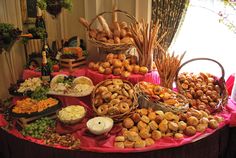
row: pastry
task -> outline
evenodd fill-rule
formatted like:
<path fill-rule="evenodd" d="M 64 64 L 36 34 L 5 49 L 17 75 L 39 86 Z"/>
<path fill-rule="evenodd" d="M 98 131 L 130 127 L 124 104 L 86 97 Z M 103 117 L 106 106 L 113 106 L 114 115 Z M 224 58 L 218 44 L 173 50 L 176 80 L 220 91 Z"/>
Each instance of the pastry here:
<path fill-rule="evenodd" d="M 108 111 L 108 104 L 104 104 L 100 106 L 99 106 L 97 110 L 98 115 L 106 115 Z"/>
<path fill-rule="evenodd" d="M 121 70 L 120 68 L 114 68 L 113 70 L 113 74 L 118 76 L 119 75 L 120 75 L 122 71 Z"/>
<path fill-rule="evenodd" d="M 179 130 L 184 131 L 186 129 L 187 125 L 184 121 L 180 121 L 179 123 L 178 121 Z"/>
<path fill-rule="evenodd" d="M 140 66 L 136 65 L 133 67 L 133 73 L 138 74 L 139 72 Z"/>
<path fill-rule="evenodd" d="M 141 66 L 139 70 L 140 74 L 146 75 L 145 74 L 148 72 L 148 68 L 143 66 Z"/>
<path fill-rule="evenodd" d="M 151 130 L 157 130 L 158 129 L 158 125 L 155 121 L 151 121 L 149 124 L 149 126 Z"/>
<path fill-rule="evenodd" d="M 143 109 L 139 109 L 141 110 L 139 111 L 141 115 L 143 115 L 147 116 L 148 114 L 148 110 L 144 108 L 141 108 Z"/>
<path fill-rule="evenodd" d="M 135 112 L 132 116 L 133 121 L 136 123 L 138 123 L 141 119 L 140 114 L 136 113 Z"/>
<path fill-rule="evenodd" d="M 133 148 L 134 146 L 135 142 L 129 141 L 130 140 L 125 140 L 124 144 L 125 148 Z"/>
<path fill-rule="evenodd" d="M 219 126 L 219 124 L 216 120 L 212 119 L 209 121 L 208 127 L 209 125 L 209 128 L 214 129 L 218 128 Z"/>
<path fill-rule="evenodd" d="M 188 136 L 192 136 L 196 134 L 196 130 L 194 126 L 187 126 L 185 130 L 184 129 L 184 133 Z"/>
<path fill-rule="evenodd" d="M 93 69 L 95 64 L 94 62 L 90 62 L 88 66 L 90 68 L 88 69 Z"/>
<path fill-rule="evenodd" d="M 128 129 L 129 129 L 134 126 L 134 123 L 132 119 L 130 118 L 125 118 L 123 121 L 123 126 Z"/>
<path fill-rule="evenodd" d="M 185 136 L 181 133 L 175 133 L 174 136 L 176 139 L 181 139 Z"/>
<path fill-rule="evenodd" d="M 155 131 L 152 131 L 151 137 L 155 140 L 159 140 L 162 136 L 161 132 L 157 130 L 153 130 Z"/>
<path fill-rule="evenodd" d="M 131 131 L 138 133 L 139 131 L 138 127 L 137 126 L 134 126 L 128 130 Z"/>
<path fill-rule="evenodd" d="M 140 139 L 136 141 L 134 145 L 135 148 L 142 148 L 146 146 L 146 142 L 144 140 Z"/>
<path fill-rule="evenodd" d="M 173 131 L 177 131 L 179 127 L 177 123 L 173 122 L 169 122 L 168 124 L 168 128 Z"/>
<path fill-rule="evenodd" d="M 115 136 L 115 141 L 118 142 L 124 142 L 125 141 L 125 137 L 123 136 L 117 136 L 116 138 Z"/>
<path fill-rule="evenodd" d="M 141 139 L 138 133 L 132 131 L 128 131 L 127 134 L 128 141 L 129 140 L 134 142 Z"/>
<path fill-rule="evenodd" d="M 163 119 L 159 125 L 159 130 L 162 132 L 166 132 L 168 129 L 168 122 L 165 118 L 164 121 Z"/>
<path fill-rule="evenodd" d="M 155 112 L 149 112 L 148 117 L 150 120 L 155 120 L 156 118 L 157 117 Z"/>
<path fill-rule="evenodd" d="M 188 119 L 187 117 L 187 124 L 190 126 L 197 126 L 199 122 L 199 121 L 196 117 L 192 116 L 191 115 Z"/>
<path fill-rule="evenodd" d="M 139 135 L 141 138 L 145 139 L 151 137 L 151 135 L 148 130 L 148 129 L 143 128 L 143 129 L 140 130 Z"/>
<path fill-rule="evenodd" d="M 125 102 L 120 102 L 118 106 L 119 107 L 119 111 L 122 113 L 124 113 L 129 112 L 130 108 L 129 110 L 129 105 Z"/>
<path fill-rule="evenodd" d="M 142 121 L 148 124 L 150 121 L 149 117 L 148 117 L 145 115 L 144 114 L 141 118 Z"/>
<path fill-rule="evenodd" d="M 159 111 L 155 111 L 155 113 L 156 113 L 158 117 L 159 115 L 162 121 L 165 117 L 165 115 L 163 111 L 157 110 Z"/>
<path fill-rule="evenodd" d="M 155 143 L 153 139 L 151 138 L 147 138 L 146 140 L 145 138 L 146 146 L 150 146 L 154 144 Z"/>
<path fill-rule="evenodd" d="M 125 146 L 124 147 L 124 142 L 115 142 L 114 145 L 116 148 L 124 148 Z"/>
<path fill-rule="evenodd" d="M 204 132 L 206 130 L 207 126 L 207 124 L 198 124 L 196 127 L 197 132 Z"/>
<path fill-rule="evenodd" d="M 208 125 L 209 121 L 208 118 L 204 117 L 202 117 L 199 122 L 200 124 L 204 124 Z"/>
<path fill-rule="evenodd" d="M 138 129 L 140 130 L 147 127 L 147 124 L 142 121 L 139 121 L 137 125 Z"/>

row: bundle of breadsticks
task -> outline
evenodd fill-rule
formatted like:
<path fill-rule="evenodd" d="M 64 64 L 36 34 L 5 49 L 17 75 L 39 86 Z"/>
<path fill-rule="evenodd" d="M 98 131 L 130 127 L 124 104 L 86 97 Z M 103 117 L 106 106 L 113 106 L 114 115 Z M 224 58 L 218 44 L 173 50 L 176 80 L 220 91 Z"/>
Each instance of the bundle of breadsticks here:
<path fill-rule="evenodd" d="M 138 22 L 134 24 L 131 24 L 131 29 L 130 29 L 132 34 L 131 35 L 134 41 L 133 42 L 134 45 L 138 53 L 139 57 L 139 62 L 140 66 L 147 66 L 149 70 L 152 70 L 153 58 L 153 52 L 154 48 L 158 48 L 165 52 L 165 50 L 161 47 L 159 43 L 160 43 L 166 34 L 165 32 L 161 37 L 158 37 L 158 32 L 160 28 L 160 25 L 158 21 L 155 24 L 151 21 L 150 25 L 142 20 L 141 22 Z"/>
<path fill-rule="evenodd" d="M 164 87 L 166 87 L 172 89 L 175 76 L 178 69 L 185 54 L 185 51 L 183 54 L 179 55 L 175 55 L 174 51 L 172 54 L 171 54 L 167 52 L 160 51 L 156 57 L 155 62 L 160 79 L 160 85 Z"/>

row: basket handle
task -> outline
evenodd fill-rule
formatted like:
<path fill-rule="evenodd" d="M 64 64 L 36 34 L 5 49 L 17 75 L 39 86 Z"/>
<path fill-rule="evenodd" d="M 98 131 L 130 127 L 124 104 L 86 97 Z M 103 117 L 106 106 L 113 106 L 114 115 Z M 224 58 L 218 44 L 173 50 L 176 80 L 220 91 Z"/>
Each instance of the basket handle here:
<path fill-rule="evenodd" d="M 213 59 L 207 58 L 195 58 L 191 59 L 183 63 L 177 70 L 175 78 L 175 80 L 176 82 L 180 71 L 182 67 L 189 63 L 193 61 L 202 60 L 208 60 L 214 62 L 219 65 L 219 66 L 221 69 L 222 76 L 221 76 L 220 80 L 224 80 L 225 72 L 225 71 L 222 65 L 217 61 Z"/>
<path fill-rule="evenodd" d="M 113 14 L 114 12 L 123 13 L 124 14 L 132 20 L 135 20 L 133 21 L 137 22 L 136 18 L 132 15 L 131 16 L 128 12 L 117 9 L 116 10 L 110 11 L 105 11 L 100 13 L 95 17 L 93 18 L 89 24 L 88 29 L 89 30 L 91 30 L 91 26 L 98 17 L 104 14 L 108 14 L 106 13 Z"/>

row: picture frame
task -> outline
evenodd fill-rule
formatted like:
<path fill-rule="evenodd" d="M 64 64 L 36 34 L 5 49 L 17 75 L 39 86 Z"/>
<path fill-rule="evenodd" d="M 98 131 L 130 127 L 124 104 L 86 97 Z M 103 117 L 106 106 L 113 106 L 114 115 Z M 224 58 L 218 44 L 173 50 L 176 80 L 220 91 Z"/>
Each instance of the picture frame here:
<path fill-rule="evenodd" d="M 37 12 L 36 8 L 37 2 L 37 0 L 20 0 L 21 9 L 22 19 L 23 23 L 26 24 L 31 24 L 35 23 Z"/>

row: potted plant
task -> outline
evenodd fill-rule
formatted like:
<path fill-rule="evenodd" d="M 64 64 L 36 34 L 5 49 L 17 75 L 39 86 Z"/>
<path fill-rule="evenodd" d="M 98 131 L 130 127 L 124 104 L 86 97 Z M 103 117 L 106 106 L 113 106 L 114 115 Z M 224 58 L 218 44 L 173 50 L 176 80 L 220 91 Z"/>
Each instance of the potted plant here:
<path fill-rule="evenodd" d="M 56 17 L 60 12 L 61 12 L 62 8 L 69 10 L 71 10 L 72 6 L 72 0 L 37 0 L 37 5 L 40 9 L 45 10 L 50 14 Z"/>
<path fill-rule="evenodd" d="M 17 28 L 15 28 L 13 24 L 4 23 L 0 23 L 0 52 L 1 54 L 4 48 L 7 51 L 9 51 L 17 38 L 18 38 L 22 31 Z"/>

